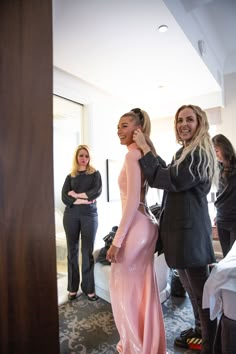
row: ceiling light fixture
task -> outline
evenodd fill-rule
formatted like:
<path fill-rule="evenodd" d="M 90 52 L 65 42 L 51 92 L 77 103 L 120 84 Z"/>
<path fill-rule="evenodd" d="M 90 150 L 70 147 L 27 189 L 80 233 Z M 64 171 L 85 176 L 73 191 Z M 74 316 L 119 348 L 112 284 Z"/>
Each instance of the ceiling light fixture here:
<path fill-rule="evenodd" d="M 160 25 L 158 28 L 159 32 L 162 32 L 163 33 L 167 31 L 168 30 L 168 26 L 166 25 Z"/>

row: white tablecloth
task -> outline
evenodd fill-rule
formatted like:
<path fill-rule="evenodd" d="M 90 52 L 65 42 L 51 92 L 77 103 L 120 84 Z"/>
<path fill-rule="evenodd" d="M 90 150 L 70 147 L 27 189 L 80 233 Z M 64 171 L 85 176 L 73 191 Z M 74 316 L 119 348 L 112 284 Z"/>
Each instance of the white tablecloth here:
<path fill-rule="evenodd" d="M 214 266 L 209 277 L 206 282 L 204 287 L 203 298 L 203 308 L 210 308 L 210 316 L 211 320 L 215 319 L 219 314 L 220 316 L 223 312 L 226 317 L 236 321 L 236 240 L 231 249 L 224 259 Z"/>

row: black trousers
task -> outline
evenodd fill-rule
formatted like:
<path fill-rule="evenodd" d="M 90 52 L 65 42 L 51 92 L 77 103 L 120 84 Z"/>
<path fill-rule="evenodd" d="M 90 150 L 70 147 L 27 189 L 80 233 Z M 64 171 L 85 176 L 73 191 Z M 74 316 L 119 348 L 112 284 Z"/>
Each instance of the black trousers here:
<path fill-rule="evenodd" d="M 223 314 L 220 320 L 218 325 L 216 338 L 214 348 L 214 354 L 235 354 L 236 352 L 236 321 L 228 318 Z"/>
<path fill-rule="evenodd" d="M 187 281 L 189 283 L 186 287 L 186 291 L 188 292 L 194 311 L 198 314 L 199 318 L 202 337 L 202 349 L 201 354 L 213 354 L 213 347 L 216 331 L 217 324 L 217 320 L 210 321 L 210 313 L 209 309 L 202 309 L 202 300 L 204 284 L 207 279 L 209 275 L 209 266 L 204 266 L 202 267 L 187 269 L 178 269 L 181 281 L 184 276 L 185 278 L 185 285 Z M 195 322 L 199 319 L 195 318 Z"/>
<path fill-rule="evenodd" d="M 223 255 L 225 257 L 230 250 L 233 244 L 236 239 L 236 232 L 235 225 L 233 228 L 231 223 L 226 223 L 217 222 L 217 229 L 221 246 Z"/>
<path fill-rule="evenodd" d="M 81 240 L 82 274 L 81 290 L 86 294 L 93 294 L 95 289 L 94 280 L 94 256 L 93 258 L 94 243 L 98 225 L 98 216 L 94 213 L 91 215 L 79 215 L 77 208 L 71 208 L 69 211 L 65 209 L 63 221 L 67 242 L 68 277 L 68 286 L 67 290 L 70 292 L 77 292 L 79 288 L 80 282 L 79 256 L 79 252 L 80 238 Z"/>

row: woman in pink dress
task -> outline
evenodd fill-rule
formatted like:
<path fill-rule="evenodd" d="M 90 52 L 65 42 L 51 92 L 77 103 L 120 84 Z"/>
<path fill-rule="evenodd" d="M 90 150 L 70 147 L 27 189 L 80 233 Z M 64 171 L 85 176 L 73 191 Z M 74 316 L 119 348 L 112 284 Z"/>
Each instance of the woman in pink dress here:
<path fill-rule="evenodd" d="M 138 161 L 142 156 L 141 152 L 133 141 L 133 131 L 139 127 L 148 137 L 150 133 L 150 119 L 146 112 L 139 109 L 135 109 L 121 116 L 118 126 L 118 134 L 121 144 L 127 146 L 128 151 L 118 180 L 122 204 L 122 218 L 111 247 L 107 254 L 107 259 L 112 262 L 111 266 L 110 289 L 112 309 L 115 321 L 120 337 L 117 349 L 119 353 L 130 354 L 166 354 L 166 347 L 165 332 L 162 311 L 154 269 L 154 251 L 157 238 L 157 227 L 149 213 L 145 200 L 147 188 Z"/>

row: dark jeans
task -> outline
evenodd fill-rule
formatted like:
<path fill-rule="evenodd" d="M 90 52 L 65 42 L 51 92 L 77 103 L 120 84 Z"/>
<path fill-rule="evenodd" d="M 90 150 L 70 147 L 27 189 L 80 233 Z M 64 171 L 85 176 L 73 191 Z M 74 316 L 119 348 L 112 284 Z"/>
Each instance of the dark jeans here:
<path fill-rule="evenodd" d="M 220 320 L 218 325 L 216 339 L 214 347 L 214 354 L 235 354 L 236 352 L 236 321 L 232 320 L 228 318 L 223 314 Z"/>
<path fill-rule="evenodd" d="M 94 243 L 98 225 L 98 219 L 97 215 L 85 216 L 87 215 L 78 215 L 76 208 L 72 208 L 75 210 L 65 211 L 63 221 L 67 241 L 67 245 L 68 273 L 68 286 L 67 290 L 70 292 L 77 292 L 79 288 L 80 282 L 79 257 L 79 242 L 81 236 L 82 273 L 82 278 L 81 287 L 82 291 L 86 294 L 90 294 L 94 293 L 94 259 L 93 255 Z"/>
<path fill-rule="evenodd" d="M 217 222 L 217 229 L 220 242 L 223 254 L 224 258 L 225 257 L 231 248 L 233 244 L 236 239 L 236 232 L 235 228 L 232 227 L 231 223 L 225 223 Z"/>
<path fill-rule="evenodd" d="M 217 324 L 217 320 L 210 321 L 210 314 L 209 309 L 202 309 L 202 298 L 204 285 L 209 275 L 209 269 L 208 265 L 203 267 L 194 268 L 188 269 L 178 269 L 179 274 L 181 280 L 185 278 L 185 288 L 189 295 L 191 302 L 193 306 L 194 315 L 198 314 L 197 318 L 195 318 L 195 323 L 199 322 L 198 321 L 198 316 L 199 316 L 202 338 L 202 354 L 213 354 L 213 345 L 215 337 L 216 330 Z"/>

